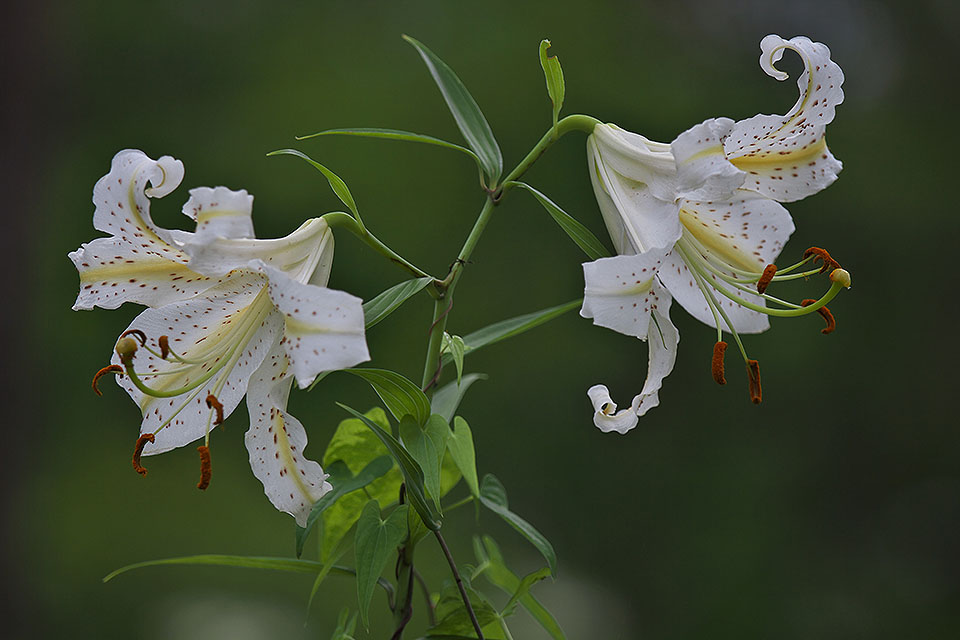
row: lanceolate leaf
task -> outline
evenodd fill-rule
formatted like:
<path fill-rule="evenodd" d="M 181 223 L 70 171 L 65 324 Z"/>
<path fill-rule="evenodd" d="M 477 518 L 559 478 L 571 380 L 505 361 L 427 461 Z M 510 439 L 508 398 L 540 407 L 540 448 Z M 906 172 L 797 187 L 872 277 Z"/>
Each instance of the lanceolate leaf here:
<path fill-rule="evenodd" d="M 296 140 L 304 140 L 316 137 L 330 135 L 341 135 L 367 137 L 423 143 L 457 150 L 473 158 L 480 165 L 480 160 L 474 152 L 462 146 L 430 136 L 401 130 L 378 128 L 338 128 L 323 131 L 303 136 L 297 136 Z"/>
<path fill-rule="evenodd" d="M 351 618 L 349 615 L 349 609 L 343 608 L 338 617 L 338 624 L 330 640 L 354 640 L 353 634 L 355 630 L 357 621 L 357 616 L 356 612 Z"/>
<path fill-rule="evenodd" d="M 460 382 L 453 381 L 443 386 L 434 393 L 431 403 L 433 413 L 443 416 L 448 423 L 453 420 L 454 415 L 463 397 L 468 389 L 475 381 L 480 380 L 487 379 L 486 374 L 476 373 L 465 375 Z"/>
<path fill-rule="evenodd" d="M 407 525 L 407 505 L 398 506 L 384 521 L 380 516 L 380 509 L 375 501 L 369 501 L 365 506 L 357 523 L 355 553 L 359 610 L 364 626 L 369 627 L 368 611 L 375 584 L 391 556 L 406 537 Z"/>
<path fill-rule="evenodd" d="M 512 571 L 508 568 L 496 543 L 490 536 L 483 536 L 482 543 L 479 537 L 474 537 L 474 549 L 478 564 L 485 567 L 483 574 L 486 579 L 506 593 L 511 595 L 519 593 L 517 600 L 555 640 L 567 640 L 559 624 L 549 611 L 530 593 L 520 593 L 522 580 Z"/>
<path fill-rule="evenodd" d="M 578 299 L 564 304 L 498 322 L 464 336 L 465 348 L 465 355 L 481 348 L 523 333 L 549 321 L 569 311 L 580 307 L 583 299 Z M 445 365 L 451 361 L 452 357 L 448 355 L 442 360 Z"/>
<path fill-rule="evenodd" d="M 382 292 L 374 298 L 363 304 L 363 308 L 366 328 L 368 329 L 375 325 L 395 311 L 402 303 L 426 287 L 433 279 L 429 277 L 424 277 L 404 281 Z"/>
<path fill-rule="evenodd" d="M 477 474 L 475 449 L 471 429 L 465 420 L 458 415 L 454 420 L 454 429 L 447 442 L 447 446 L 453 459 L 464 478 L 473 496 L 479 497 L 479 487 Z"/>
<path fill-rule="evenodd" d="M 412 506 L 417 510 L 426 526 L 432 530 L 440 529 L 441 521 L 440 516 L 426 497 L 423 472 L 420 466 L 396 439 L 364 415 L 345 405 L 338 403 L 336 404 L 363 422 L 378 437 L 394 458 L 398 464 L 404 477 L 406 485 L 406 494 Z"/>
<path fill-rule="evenodd" d="M 510 184 L 526 189 L 533 195 L 561 228 L 583 251 L 592 261 L 604 257 L 609 257 L 607 250 L 591 231 L 574 218 L 568 214 L 541 192 L 526 183 L 520 182 L 511 182 Z"/>
<path fill-rule="evenodd" d="M 408 36 L 402 37 L 417 49 L 437 85 L 470 149 L 475 151 L 492 188 L 502 172 L 502 154 L 491 129 L 475 100 L 451 68 L 448 66 L 420 42 Z"/>
<path fill-rule="evenodd" d="M 563 74 L 559 60 L 556 56 L 548 56 L 547 52 L 551 44 L 547 39 L 541 41 L 539 48 L 539 55 L 542 68 L 544 72 L 548 93 L 553 105 L 553 123 L 555 128 L 557 126 L 558 116 L 561 110 L 564 99 L 565 89 L 565 84 Z"/>
<path fill-rule="evenodd" d="M 328 181 L 331 188 L 338 197 L 349 209 L 353 214 L 359 224 L 363 227 L 362 220 L 353 197 L 346 184 L 342 179 L 329 169 L 298 150 L 292 149 L 283 149 L 268 153 L 267 155 L 271 156 L 284 154 L 297 156 L 310 164 L 324 175 Z"/>
<path fill-rule="evenodd" d="M 394 466 L 391 458 L 387 456 L 381 456 L 368 464 L 360 473 L 353 475 L 345 462 L 339 459 L 325 469 L 329 475 L 328 480 L 334 488 L 326 494 L 315 504 L 310 513 L 305 528 L 297 527 L 296 534 L 296 555 L 300 558 L 306 540 L 317 520 L 322 514 L 342 496 L 362 488 L 386 474 Z"/>
<path fill-rule="evenodd" d="M 498 515 L 522 535 L 537 548 L 546 560 L 553 575 L 557 576 L 557 560 L 555 552 L 550 542 L 535 528 L 521 517 L 509 510 L 506 491 L 502 484 L 493 474 L 486 474 L 482 480 L 479 499 L 484 506 Z"/>
<path fill-rule="evenodd" d="M 399 421 L 406 415 L 412 415 L 420 425 L 425 424 L 430 415 L 430 402 L 420 388 L 408 379 L 396 372 L 380 369 L 352 368 L 343 370 L 364 379 L 371 385 L 395 418 Z"/>

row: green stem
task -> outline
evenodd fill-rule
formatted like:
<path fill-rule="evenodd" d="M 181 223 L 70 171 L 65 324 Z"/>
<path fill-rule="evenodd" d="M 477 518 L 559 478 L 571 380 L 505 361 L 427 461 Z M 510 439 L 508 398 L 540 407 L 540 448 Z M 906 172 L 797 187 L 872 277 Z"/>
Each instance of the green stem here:
<path fill-rule="evenodd" d="M 447 290 L 442 296 L 435 299 L 433 317 L 429 337 L 421 388 L 427 392 L 435 381 L 440 365 L 440 354 L 447 316 L 452 306 L 452 290 Z M 427 288 L 433 290 L 435 286 Z"/>
<path fill-rule="evenodd" d="M 472 606 L 453 557 L 444 539 L 439 530 L 434 530 L 434 533 L 441 547 L 450 567 L 466 610 L 477 635 L 478 640 L 484 640 L 484 636 L 480 625 Z"/>
<path fill-rule="evenodd" d="M 469 495 L 464 498 L 454 503 L 444 507 L 443 510 L 445 513 L 449 513 L 449 512 L 473 501 L 474 499 L 473 495 Z"/>
<path fill-rule="evenodd" d="M 369 246 L 388 259 L 416 277 L 433 277 L 405 259 L 377 238 L 352 216 L 343 212 L 333 212 L 321 216 L 331 228 L 344 228 L 352 233 Z M 431 290 L 431 295 L 437 295 Z"/>
<path fill-rule="evenodd" d="M 511 188 L 507 183 L 518 180 L 554 142 L 567 133 L 574 131 L 583 131 L 590 134 L 600 121 L 590 116 L 579 114 L 574 114 L 561 119 L 557 125 L 546 132 L 540 140 L 514 170 L 510 172 L 502 182 L 501 194 Z"/>

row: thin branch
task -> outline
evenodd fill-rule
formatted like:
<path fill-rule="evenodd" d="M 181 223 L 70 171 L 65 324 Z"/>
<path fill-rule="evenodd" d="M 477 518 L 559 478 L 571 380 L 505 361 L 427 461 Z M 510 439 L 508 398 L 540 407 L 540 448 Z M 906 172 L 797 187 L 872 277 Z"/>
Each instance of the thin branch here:
<path fill-rule="evenodd" d="M 428 608 L 428 614 L 430 626 L 436 626 L 437 622 L 435 612 L 435 606 L 432 601 L 429 588 L 420 572 L 414 568 L 412 572 L 415 578 L 420 586 Z"/>
<path fill-rule="evenodd" d="M 452 572 L 459 590 L 467 612 L 477 634 L 478 640 L 484 640 L 484 638 L 480 624 L 473 609 L 452 555 L 446 543 L 439 530 L 435 530 L 434 533 L 444 553 Z"/>

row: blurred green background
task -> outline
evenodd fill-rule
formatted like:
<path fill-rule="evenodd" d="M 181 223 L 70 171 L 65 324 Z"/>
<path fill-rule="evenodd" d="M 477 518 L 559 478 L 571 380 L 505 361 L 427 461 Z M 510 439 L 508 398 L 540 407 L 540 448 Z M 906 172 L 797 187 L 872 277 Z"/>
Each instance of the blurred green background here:
<path fill-rule="evenodd" d="M 406 256 L 436 274 L 445 273 L 482 203 L 471 161 L 447 150 L 371 140 L 327 138 L 295 143 L 293 136 L 333 127 L 374 126 L 408 129 L 459 142 L 459 134 L 422 62 L 400 34 L 420 38 L 455 69 L 478 100 L 512 167 L 548 127 L 550 110 L 536 53 L 540 38 L 549 37 L 566 73 L 566 113 L 584 112 L 664 142 L 706 117 L 782 113 L 796 100 L 794 80 L 778 84 L 758 69 L 759 40 L 769 32 L 827 42 L 846 75 L 845 100 L 829 130 L 830 147 L 846 166 L 837 184 L 790 208 L 799 227 L 784 255 L 797 256 L 809 245 L 826 246 L 853 274 L 854 287 L 831 305 L 840 329 L 822 337 L 819 317 L 773 322 L 773 331 L 748 338 L 748 350 L 763 364 L 764 404 L 753 407 L 733 356 L 726 388 L 713 384 L 708 370 L 713 333 L 673 306 L 682 337 L 680 356 L 655 408 L 629 435 L 602 434 L 592 426 L 586 387 L 604 381 L 624 404 L 643 383 L 645 345 L 570 314 L 537 331 L 469 357 L 468 370 L 489 373 L 461 406 L 477 437 L 480 471 L 497 473 L 510 492 L 511 506 L 552 539 L 561 561 L 560 580 L 537 588 L 572 638 L 960 638 L 960 437 L 956 417 L 956 259 L 956 90 L 940 74 L 956 62 L 957 5 L 947 2 L 588 2 L 282 2 L 169 0 L 160 4 L 101 1 L 35 3 L 15 9 L 4 23 L 7 232 L 14 295 L 5 314 L 17 367 L 8 372 L 4 473 L 7 637 L 136 638 L 327 638 L 339 608 L 354 598 L 353 582 L 329 577 L 308 617 L 309 576 L 212 568 L 154 568 L 99 582 L 111 569 L 140 560 L 196 553 L 293 554 L 293 521 L 272 508 L 249 469 L 242 441 L 246 412 L 239 409 L 213 439 L 215 477 L 207 493 L 196 491 L 197 459 L 191 447 L 149 460 L 149 477 L 133 474 L 129 460 L 139 421 L 136 409 L 111 383 L 97 399 L 88 383 L 137 309 L 71 313 L 78 278 L 65 254 L 93 237 L 91 190 L 117 150 L 131 147 L 184 160 L 184 186 L 152 207 L 161 224 L 180 225 L 186 187 L 221 184 L 255 194 L 255 224 L 261 238 L 286 234 L 305 218 L 341 207 L 320 176 L 295 158 L 265 158 L 269 150 L 296 145 L 347 180 L 371 229 Z M 581 254 L 527 194 L 515 192 L 500 207 L 462 280 L 448 329 L 461 335 L 494 321 L 577 298 L 582 290 Z M 554 147 L 526 177 L 602 237 L 603 229 L 586 173 L 583 136 L 573 133 Z M 368 335 L 374 363 L 419 378 L 431 309 L 427 296 L 415 299 Z M 343 415 L 333 401 L 372 407 L 376 396 L 358 380 L 336 374 L 310 394 L 294 394 L 291 410 L 306 424 L 316 459 Z M 405 277 L 347 235 L 340 235 L 331 286 L 368 298 Z M 517 570 L 534 570 L 540 558 L 504 525 L 483 513 L 480 527 L 494 534 Z M 464 508 L 444 525 L 459 561 L 470 562 L 471 513 Z M 427 540 L 420 553 L 427 578 L 437 585 L 445 574 L 438 549 Z M 517 638 L 545 638 L 527 619 L 517 621 Z M 388 637 L 384 619 L 375 616 L 370 638 Z"/>

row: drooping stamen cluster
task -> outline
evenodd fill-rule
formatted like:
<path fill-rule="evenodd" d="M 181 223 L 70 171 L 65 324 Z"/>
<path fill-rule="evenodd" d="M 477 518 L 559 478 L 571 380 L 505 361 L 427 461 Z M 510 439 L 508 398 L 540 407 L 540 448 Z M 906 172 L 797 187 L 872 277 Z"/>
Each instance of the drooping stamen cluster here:
<path fill-rule="evenodd" d="M 771 263 L 761 270 L 742 268 L 747 265 L 734 266 L 698 241 L 692 234 L 684 234 L 674 249 L 679 253 L 703 295 L 717 328 L 717 342 L 714 347 L 711 364 L 713 378 L 719 384 L 725 384 L 723 361 L 726 345 L 722 338 L 722 330 L 726 329 L 732 334 L 746 364 L 751 401 L 758 405 L 762 399 L 758 361 L 749 358 L 734 323 L 713 292 L 715 292 L 747 310 L 775 317 L 797 317 L 816 312 L 823 317 L 827 325 L 821 332 L 827 335 L 836 329 L 836 321 L 832 313 L 826 306 L 843 288 L 849 288 L 851 281 L 850 276 L 826 250 L 816 247 L 807 248 L 799 262 L 781 270 Z M 826 272 L 830 273 L 831 287 L 818 299 L 804 299 L 798 304 L 765 293 L 772 283 L 809 277 Z M 817 268 L 797 271 L 803 267 L 811 264 Z M 773 306 L 758 304 L 757 297 Z"/>

